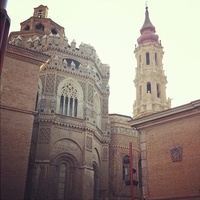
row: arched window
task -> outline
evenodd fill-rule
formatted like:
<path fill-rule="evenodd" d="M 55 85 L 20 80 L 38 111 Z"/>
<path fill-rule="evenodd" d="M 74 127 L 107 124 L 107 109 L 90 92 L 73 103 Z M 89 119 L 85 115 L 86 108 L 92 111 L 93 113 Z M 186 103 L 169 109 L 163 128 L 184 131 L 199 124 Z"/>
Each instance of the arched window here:
<path fill-rule="evenodd" d="M 38 18 L 42 18 L 43 12 L 44 11 L 40 10 L 38 12 Z"/>
<path fill-rule="evenodd" d="M 51 31 L 52 34 L 56 35 L 58 33 L 56 29 L 54 28 L 52 28 Z"/>
<path fill-rule="evenodd" d="M 75 69 L 79 69 L 80 65 L 81 65 L 80 62 L 77 61 L 73 59 L 65 58 L 64 60 L 63 58 L 63 63 L 65 68 L 68 67 L 72 67 L 74 64 L 75 68 Z"/>
<path fill-rule="evenodd" d="M 160 88 L 160 84 L 158 83 L 156 84 L 157 92 L 157 97 L 160 98 L 161 94 Z"/>
<path fill-rule="evenodd" d="M 65 159 L 62 159 L 59 165 L 58 164 L 57 175 L 57 198 L 55 199 L 62 200 L 69 200 L 73 199 L 73 192 L 71 191 L 71 187 L 74 181 L 74 161 L 69 158 Z"/>
<path fill-rule="evenodd" d="M 63 114 L 63 109 L 64 101 L 64 97 L 62 93 L 60 100 L 60 113 Z M 68 102 L 68 101 L 67 100 L 67 102 Z M 64 112 L 64 114 L 65 114 L 65 113 Z"/>
<path fill-rule="evenodd" d="M 95 118 L 96 124 L 98 128 L 101 128 L 101 105 L 99 95 L 96 93 L 95 92 L 94 99 L 94 108 L 93 106 L 94 112 L 94 116 L 93 117 Z"/>
<path fill-rule="evenodd" d="M 61 114 L 64 115 L 74 117 L 82 118 L 83 116 L 83 101 L 84 103 L 83 96 L 83 90 L 80 84 L 74 79 L 70 77 L 61 81 L 58 86 L 57 91 L 57 96 L 56 103 L 57 101 L 56 108 L 56 112 Z"/>
<path fill-rule="evenodd" d="M 58 174 L 58 200 L 63 200 L 65 199 L 65 195 L 66 181 L 66 166 L 65 164 L 61 164 L 59 165 Z"/>
<path fill-rule="evenodd" d="M 146 65 L 149 65 L 150 63 L 150 56 L 148 51 L 146 54 Z"/>
<path fill-rule="evenodd" d="M 139 102 L 142 98 L 142 85 L 140 85 L 139 88 Z"/>
<path fill-rule="evenodd" d="M 63 114 L 69 116 L 77 117 L 78 99 L 77 101 L 78 95 L 77 89 L 70 83 L 66 83 L 62 88 L 61 96 L 60 101 L 60 114 Z"/>
<path fill-rule="evenodd" d="M 77 117 L 77 114 L 78 102 L 77 98 L 75 98 L 74 103 L 74 116 Z"/>
<path fill-rule="evenodd" d="M 158 61 L 157 63 L 157 53 L 155 53 L 155 63 L 157 66 Z"/>
<path fill-rule="evenodd" d="M 35 27 L 37 30 L 44 31 L 44 26 L 40 23 L 35 26 Z"/>
<path fill-rule="evenodd" d="M 147 82 L 147 93 L 151 93 L 151 83 L 149 82 Z"/>
<path fill-rule="evenodd" d="M 130 157 L 127 155 L 126 154 L 123 158 L 122 165 L 123 163 L 123 172 L 122 170 L 123 176 L 123 180 L 125 181 L 129 180 L 129 173 L 128 169 L 129 171 Z"/>
<path fill-rule="evenodd" d="M 30 26 L 28 25 L 26 25 L 24 29 L 26 31 L 30 30 Z"/>

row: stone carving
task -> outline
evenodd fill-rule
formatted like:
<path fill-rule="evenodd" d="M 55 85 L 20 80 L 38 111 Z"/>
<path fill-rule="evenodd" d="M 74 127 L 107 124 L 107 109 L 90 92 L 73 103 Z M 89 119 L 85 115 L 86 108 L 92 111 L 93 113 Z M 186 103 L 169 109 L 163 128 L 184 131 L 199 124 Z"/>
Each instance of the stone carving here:
<path fill-rule="evenodd" d="M 180 146 L 175 146 L 170 149 L 172 161 L 175 162 L 183 160 L 182 159 L 182 146 L 178 145 Z"/>
<path fill-rule="evenodd" d="M 103 148 L 103 157 L 102 155 L 103 159 L 104 160 L 108 160 L 108 149 L 107 148 Z"/>
<path fill-rule="evenodd" d="M 85 100 L 86 88 L 86 84 L 82 82 L 79 82 L 80 86 L 81 85 L 83 92 L 83 100 Z"/>
<path fill-rule="evenodd" d="M 88 87 L 88 101 L 91 103 L 93 103 L 93 92 L 94 94 L 93 86 L 89 84 Z"/>
<path fill-rule="evenodd" d="M 47 77 L 46 81 L 46 85 L 45 92 L 48 94 L 53 94 L 54 90 L 54 84 L 55 78 L 55 74 L 48 74 Z"/>
<path fill-rule="evenodd" d="M 108 100 L 107 99 L 103 99 L 103 114 L 106 115 L 108 114 Z"/>
<path fill-rule="evenodd" d="M 42 94 L 44 91 L 45 79 L 45 75 L 43 74 L 44 75 L 40 75 L 40 77 L 42 84 Z"/>
<path fill-rule="evenodd" d="M 130 123 L 126 122 L 132 118 L 127 118 L 116 116 L 111 116 L 109 117 L 110 121 L 114 122 L 118 122 L 126 124 L 128 124 Z"/>
<path fill-rule="evenodd" d="M 77 98 L 78 96 L 78 92 L 74 85 L 70 83 L 65 84 L 62 88 L 62 95 L 70 97 Z"/>
<path fill-rule="evenodd" d="M 43 112 L 45 111 L 46 101 L 46 100 L 45 96 L 42 96 L 41 101 L 40 107 L 40 111 Z"/>
<path fill-rule="evenodd" d="M 50 140 L 50 128 L 41 128 L 40 131 L 39 135 L 38 142 L 44 144 L 48 144 Z"/>
<path fill-rule="evenodd" d="M 136 130 L 129 129 L 125 128 L 117 127 L 112 127 L 111 129 L 111 133 L 114 134 L 122 134 L 133 135 L 138 136 L 138 134 Z"/>
<path fill-rule="evenodd" d="M 53 113 L 55 112 L 56 102 L 56 101 L 55 97 L 52 97 L 51 101 L 51 105 L 50 112 Z"/>
<path fill-rule="evenodd" d="M 56 90 L 59 84 L 65 77 L 63 76 L 58 75 L 56 81 Z"/>
<path fill-rule="evenodd" d="M 88 136 L 86 138 L 86 145 L 87 149 L 93 150 L 92 149 L 92 137 Z"/>

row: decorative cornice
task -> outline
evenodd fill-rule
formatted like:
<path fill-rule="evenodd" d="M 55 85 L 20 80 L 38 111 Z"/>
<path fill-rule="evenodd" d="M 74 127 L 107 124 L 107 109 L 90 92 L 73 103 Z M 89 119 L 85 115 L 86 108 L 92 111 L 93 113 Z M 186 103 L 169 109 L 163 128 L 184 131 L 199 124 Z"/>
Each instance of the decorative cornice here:
<path fill-rule="evenodd" d="M 117 145 L 110 145 L 110 148 L 113 149 L 120 149 L 118 148 L 123 149 L 127 149 L 128 151 L 129 147 L 127 144 L 127 146 Z M 139 152 L 140 154 L 140 150 L 135 148 L 133 148 L 133 150 Z"/>
<path fill-rule="evenodd" d="M 87 131 L 92 133 L 93 135 L 95 132 L 95 130 L 84 125 L 85 121 L 84 119 L 75 118 L 71 119 L 70 117 L 66 116 L 65 118 L 59 117 L 59 114 L 53 115 L 44 115 L 42 114 L 36 117 L 34 122 L 37 123 L 50 123 L 52 124 L 61 126 L 66 128 L 75 129 L 82 131 Z M 65 119 L 67 118 L 68 120 Z"/>
<path fill-rule="evenodd" d="M 111 134 L 124 135 L 130 136 L 138 138 L 139 136 L 138 132 L 130 127 L 131 128 L 126 128 L 119 126 L 111 126 L 111 130 L 110 128 Z"/>
<path fill-rule="evenodd" d="M 26 49 L 16 46 L 15 46 L 8 44 L 7 47 L 6 52 L 6 56 L 18 59 L 24 61 L 29 62 L 29 63 L 37 65 L 38 67 L 49 59 L 49 56 L 35 51 L 31 51 L 30 49 Z"/>
<path fill-rule="evenodd" d="M 200 100 L 196 100 L 184 105 L 169 109 L 155 113 L 138 118 L 136 118 L 130 121 L 129 122 L 132 127 L 140 128 L 144 128 L 167 122 L 184 118 L 190 116 L 196 115 L 200 115 Z"/>
<path fill-rule="evenodd" d="M 1 105 L 0 104 L 0 109 L 8 110 L 11 111 L 21 113 L 32 115 L 36 115 L 37 112 L 36 111 L 32 111 L 18 108 L 9 106 Z"/>

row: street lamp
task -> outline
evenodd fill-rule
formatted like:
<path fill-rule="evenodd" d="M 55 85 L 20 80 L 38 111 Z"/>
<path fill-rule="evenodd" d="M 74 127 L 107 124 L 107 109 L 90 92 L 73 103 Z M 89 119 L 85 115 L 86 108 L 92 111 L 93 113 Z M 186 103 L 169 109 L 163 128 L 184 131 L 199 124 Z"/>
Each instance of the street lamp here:
<path fill-rule="evenodd" d="M 137 173 L 136 172 L 136 169 L 133 168 L 133 164 L 132 147 L 132 143 L 130 143 L 129 146 L 129 157 L 128 155 L 124 156 L 123 161 L 123 178 L 125 182 L 126 187 L 127 186 L 131 186 L 130 187 L 131 200 L 134 200 L 134 193 L 133 186 L 137 186 L 138 185 L 138 181 L 134 180 L 133 174 Z"/>

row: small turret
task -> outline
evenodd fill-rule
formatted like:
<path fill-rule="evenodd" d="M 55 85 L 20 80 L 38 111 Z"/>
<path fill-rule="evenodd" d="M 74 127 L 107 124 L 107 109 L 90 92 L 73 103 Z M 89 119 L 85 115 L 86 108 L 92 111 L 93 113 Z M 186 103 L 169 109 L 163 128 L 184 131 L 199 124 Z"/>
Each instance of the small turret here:
<path fill-rule="evenodd" d="M 38 7 L 34 8 L 34 10 L 33 17 L 42 18 L 48 18 L 48 7 L 46 6 L 41 5 Z"/>

